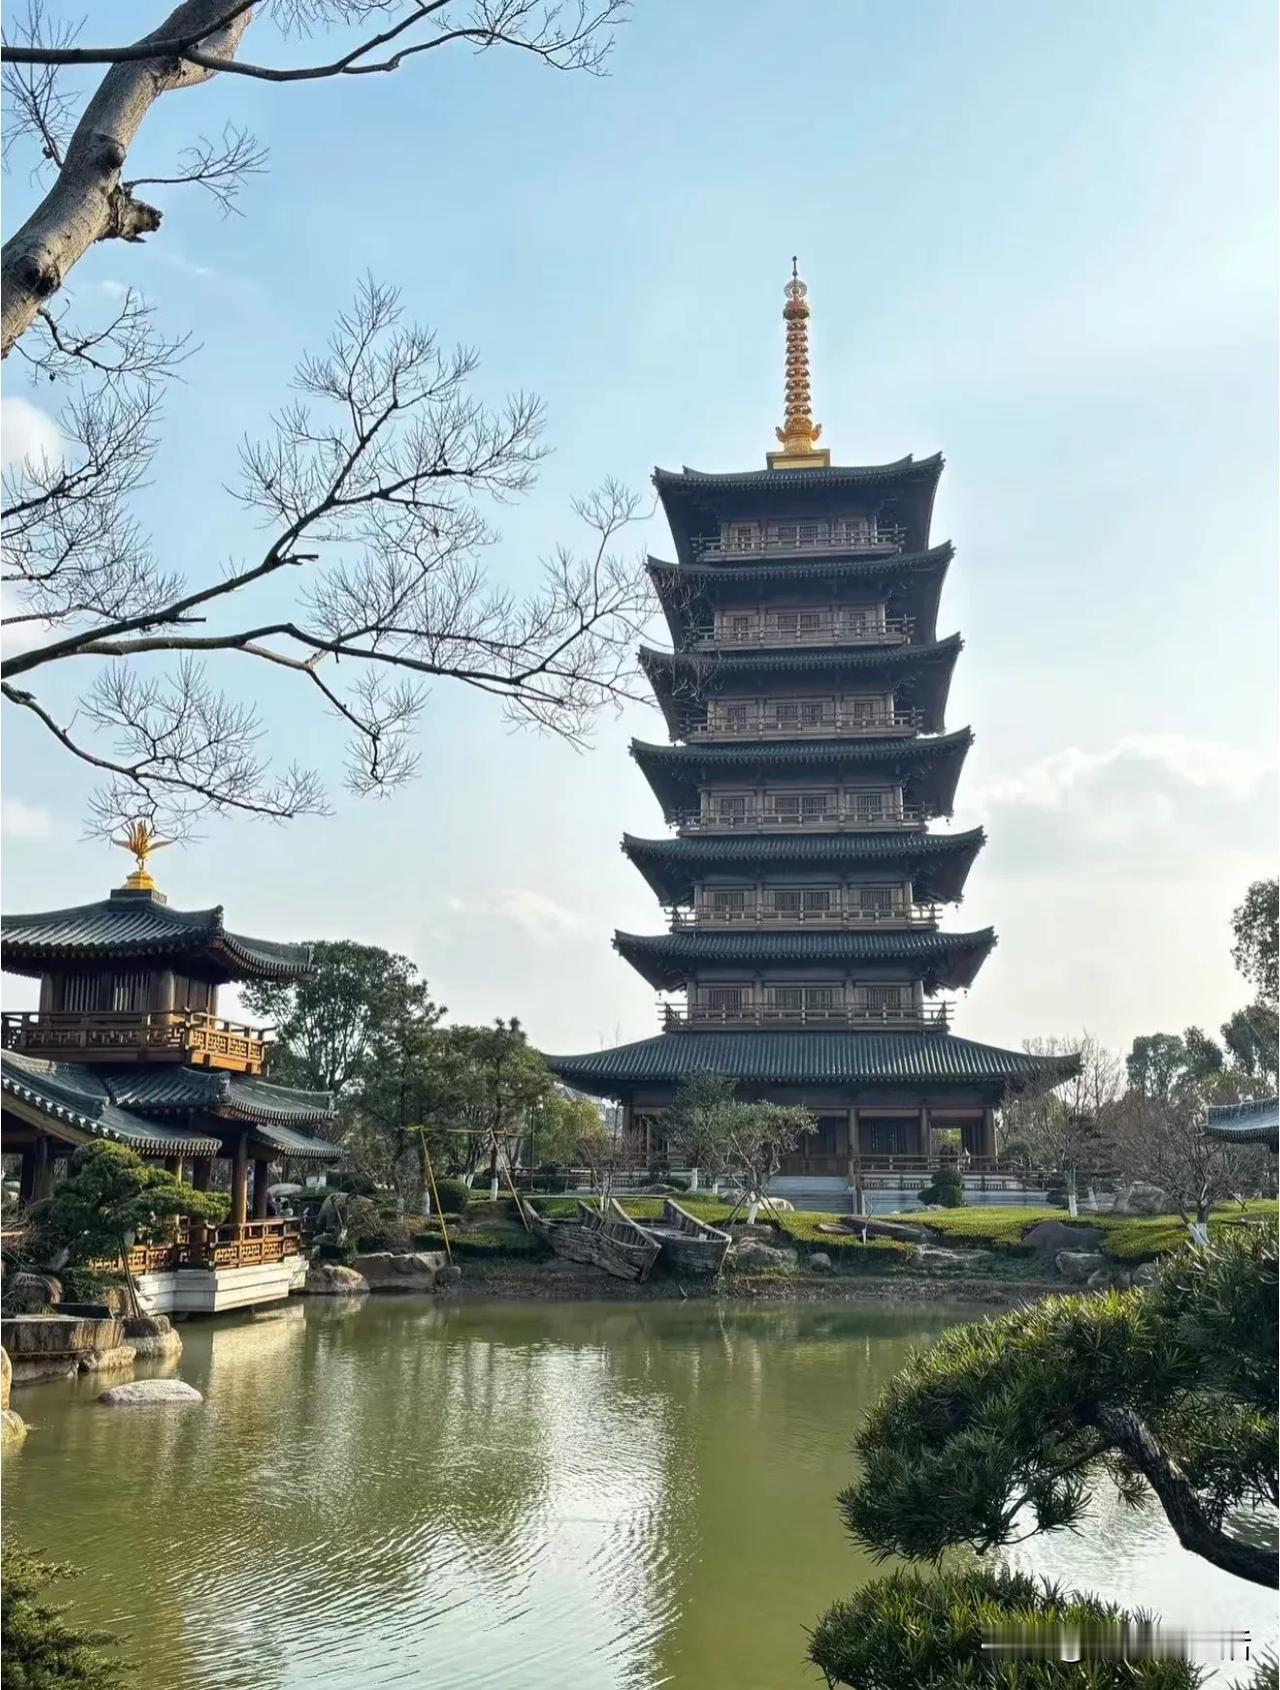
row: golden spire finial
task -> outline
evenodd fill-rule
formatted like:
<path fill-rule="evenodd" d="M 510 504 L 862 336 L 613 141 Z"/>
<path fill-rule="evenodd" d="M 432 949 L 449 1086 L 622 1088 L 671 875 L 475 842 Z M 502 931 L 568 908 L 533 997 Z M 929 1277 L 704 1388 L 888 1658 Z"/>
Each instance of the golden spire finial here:
<path fill-rule="evenodd" d="M 147 869 L 149 855 L 173 842 L 159 839 L 147 822 L 139 820 L 129 824 L 124 838 L 111 840 L 113 844 L 129 851 L 135 856 L 137 867 L 128 877 L 122 890 L 152 892 L 156 890 L 155 882 Z"/>
<path fill-rule="evenodd" d="M 787 302 L 782 310 L 786 328 L 785 424 L 775 432 L 783 451 L 768 453 L 768 461 L 771 468 L 817 467 L 829 464 L 829 452 L 816 446 L 822 428 L 812 420 L 808 340 L 808 320 L 810 316 L 806 284 L 799 278 L 797 257 L 793 256 L 792 276 L 785 289 Z"/>

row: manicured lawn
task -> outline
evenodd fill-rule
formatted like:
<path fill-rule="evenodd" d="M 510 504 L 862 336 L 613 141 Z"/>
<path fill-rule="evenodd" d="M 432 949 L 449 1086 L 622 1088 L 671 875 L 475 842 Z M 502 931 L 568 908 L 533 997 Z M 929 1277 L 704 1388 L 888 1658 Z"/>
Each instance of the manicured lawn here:
<path fill-rule="evenodd" d="M 927 1226 L 941 1240 L 1020 1254 L 1028 1251 L 1021 1241 L 1024 1233 L 1039 1220 L 1050 1219 L 1073 1225 L 1063 1211 L 1049 1208 L 962 1208 L 954 1210 L 901 1216 Z M 1146 1217 L 1082 1213 L 1075 1224 L 1099 1228 L 1103 1231 L 1102 1253 L 1121 1261 L 1139 1262 L 1160 1256 L 1188 1241 L 1187 1229 L 1178 1215 Z M 1241 1206 L 1234 1203 L 1221 1205 L 1210 1218 L 1210 1234 L 1246 1220 L 1277 1219 L 1276 1201 L 1256 1199 Z"/>

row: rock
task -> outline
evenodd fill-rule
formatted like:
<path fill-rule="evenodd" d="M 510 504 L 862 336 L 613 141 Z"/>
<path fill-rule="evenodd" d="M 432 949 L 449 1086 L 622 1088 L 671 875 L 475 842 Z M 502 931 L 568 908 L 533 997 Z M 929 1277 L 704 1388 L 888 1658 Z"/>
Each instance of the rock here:
<path fill-rule="evenodd" d="M 303 1288 L 305 1294 L 347 1297 L 367 1293 L 371 1287 L 361 1274 L 348 1267 L 333 1263 L 315 1263 L 309 1268 Z"/>
<path fill-rule="evenodd" d="M 1153 1283 L 1157 1275 L 1158 1267 L 1157 1262 L 1145 1262 L 1133 1270 L 1131 1276 L 1131 1284 L 1136 1287 L 1145 1287 Z"/>
<path fill-rule="evenodd" d="M 7 1351 L 0 1347 L 0 1411 L 9 1409 L 12 1378 L 12 1365 Z"/>
<path fill-rule="evenodd" d="M 1143 1216 L 1152 1216 L 1168 1212 L 1168 1197 L 1166 1192 L 1157 1186 L 1148 1182 L 1136 1181 L 1116 1195 L 1113 1213 Z"/>
<path fill-rule="evenodd" d="M 79 1358 L 79 1368 L 81 1372 L 95 1372 L 121 1370 L 133 1366 L 137 1352 L 134 1345 L 120 1345 L 110 1349 L 101 1351 L 91 1351 Z"/>
<path fill-rule="evenodd" d="M 913 1257 L 926 1266 L 945 1267 L 967 1267 L 989 1260 L 994 1252 L 980 1248 L 958 1250 L 937 1246 L 916 1246 Z"/>
<path fill-rule="evenodd" d="M 183 1353 L 183 1342 L 179 1332 L 172 1330 L 148 1336 L 138 1336 L 130 1341 L 139 1359 L 154 1359 L 158 1358 L 175 1359 Z"/>
<path fill-rule="evenodd" d="M 1054 1257 L 1055 1267 L 1060 1275 L 1074 1283 L 1085 1284 L 1096 1271 L 1105 1267 L 1104 1257 L 1098 1252 L 1059 1250 Z"/>
<path fill-rule="evenodd" d="M 21 1271 L 12 1275 L 7 1286 L 7 1300 L 16 1311 L 33 1313 L 56 1306 L 62 1301 L 62 1284 L 55 1276 L 25 1271 Z"/>
<path fill-rule="evenodd" d="M 0 1342 L 9 1355 L 15 1383 L 27 1383 L 75 1372 L 80 1358 L 93 1352 L 106 1352 L 121 1346 L 123 1335 L 121 1323 L 114 1318 L 96 1319 L 54 1314 L 21 1314 L 4 1319 L 0 1324 Z"/>
<path fill-rule="evenodd" d="M 754 1241 L 748 1241 L 739 1245 L 734 1253 L 739 1266 L 755 1269 L 768 1269 L 789 1268 L 794 1266 L 796 1258 L 793 1251 L 776 1248 Z"/>
<path fill-rule="evenodd" d="M 834 1264 L 830 1255 L 822 1251 L 816 1251 L 809 1256 L 807 1264 L 811 1271 L 826 1273 L 833 1271 Z"/>
<path fill-rule="evenodd" d="M 115 1386 L 101 1393 L 97 1400 L 105 1406 L 112 1407 L 195 1402 L 203 1402 L 202 1393 L 179 1379 L 148 1379 Z"/>
<path fill-rule="evenodd" d="M 1085 1225 L 1079 1226 L 1055 1220 L 1044 1220 L 1034 1225 L 1023 1234 L 1022 1243 L 1043 1254 L 1056 1255 L 1060 1251 L 1095 1251 L 1105 1236 L 1102 1228 Z"/>
<path fill-rule="evenodd" d="M 436 1276 L 436 1283 L 437 1287 L 456 1283 L 462 1279 L 462 1270 L 458 1265 L 446 1263 L 444 1267 L 438 1270 Z"/>
<path fill-rule="evenodd" d="M 442 1252 L 417 1252 L 407 1253 L 377 1252 L 357 1257 L 354 1270 L 365 1279 L 371 1292 L 416 1292 L 434 1290 L 438 1274 L 448 1265 L 448 1257 Z"/>
<path fill-rule="evenodd" d="M 932 1236 L 925 1227 L 882 1220 L 867 1215 L 853 1215 L 840 1220 L 841 1230 L 860 1235 L 864 1230 L 868 1238 L 886 1238 L 898 1241 L 919 1244 L 927 1244 Z"/>
<path fill-rule="evenodd" d="M 22 1441 L 27 1434 L 28 1428 L 20 1415 L 12 1409 L 6 1408 L 0 1412 L 0 1443 L 7 1445 L 15 1444 Z"/>
<path fill-rule="evenodd" d="M 138 1317 L 125 1319 L 122 1324 L 125 1337 L 129 1339 L 160 1336 L 172 1331 L 170 1319 L 164 1315 L 143 1315 Z"/>

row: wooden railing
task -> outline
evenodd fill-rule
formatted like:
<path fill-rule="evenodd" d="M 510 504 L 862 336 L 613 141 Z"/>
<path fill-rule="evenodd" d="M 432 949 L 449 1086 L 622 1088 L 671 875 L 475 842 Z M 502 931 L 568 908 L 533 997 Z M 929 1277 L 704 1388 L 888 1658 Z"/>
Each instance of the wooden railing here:
<path fill-rule="evenodd" d="M 937 927 L 939 906 L 931 904 L 898 904 L 884 909 L 855 907 L 802 911 L 750 906 L 743 909 L 716 909 L 706 906 L 676 911 L 671 922 L 671 931 L 705 928 L 715 929 L 748 927 L 824 929 L 865 928 Z"/>
<path fill-rule="evenodd" d="M 929 818 L 923 809 L 913 806 L 886 806 L 879 812 L 859 811 L 854 805 L 836 806 L 816 812 L 782 812 L 751 806 L 736 814 L 691 811 L 679 814 L 675 824 L 684 832 L 735 832 L 807 830 L 816 832 L 924 829 Z"/>
<path fill-rule="evenodd" d="M 720 561 L 739 557 L 756 558 L 775 555 L 782 557 L 828 554 L 858 554 L 870 551 L 898 550 L 905 543 L 906 533 L 902 526 L 867 524 L 863 526 L 838 528 L 811 538 L 787 539 L 761 532 L 725 539 L 719 534 L 693 538 L 693 551 L 702 561 Z"/>
<path fill-rule="evenodd" d="M 842 737 L 916 732 L 923 724 L 923 713 L 917 709 L 895 709 L 875 712 L 829 712 L 817 721 L 782 720 L 757 716 L 741 720 L 713 719 L 704 724 L 687 728 L 684 737 L 690 740 L 749 739 L 791 739 L 801 737 Z"/>
<path fill-rule="evenodd" d="M 127 1254 L 128 1266 L 134 1275 L 172 1271 L 184 1268 L 232 1268 L 274 1262 L 299 1253 L 301 1242 L 301 1223 L 296 1219 L 273 1218 L 212 1226 L 197 1222 L 180 1221 L 173 1241 L 134 1246 Z M 110 1272 L 119 1268 L 119 1262 L 102 1262 L 93 1264 L 98 1270 Z"/>
<path fill-rule="evenodd" d="M 884 617 L 824 616 L 817 625 L 804 627 L 769 618 L 755 621 L 745 629 L 734 629 L 732 625 L 702 626 L 691 630 L 691 638 L 700 649 L 733 649 L 749 645 L 772 646 L 885 645 L 905 643 L 911 638 L 915 619 L 904 617 Z"/>
<path fill-rule="evenodd" d="M 749 1002 L 730 1008 L 714 1008 L 697 1004 L 684 1006 L 660 1005 L 659 1009 L 665 1030 L 672 1031 L 718 1027 L 731 1028 L 754 1027 L 859 1028 L 878 1028 L 900 1030 L 942 1030 L 949 1024 L 949 1006 L 945 1004 L 878 1009 L 848 1004 L 791 1008 L 768 1003 Z"/>
<path fill-rule="evenodd" d="M 205 1012 L 184 1010 L 141 1012 L 5 1012 L 0 1019 L 0 1036 L 4 1047 L 37 1056 L 75 1060 L 99 1058 L 116 1061 L 175 1060 L 251 1072 L 259 1071 L 266 1061 L 266 1030 L 228 1021 Z"/>

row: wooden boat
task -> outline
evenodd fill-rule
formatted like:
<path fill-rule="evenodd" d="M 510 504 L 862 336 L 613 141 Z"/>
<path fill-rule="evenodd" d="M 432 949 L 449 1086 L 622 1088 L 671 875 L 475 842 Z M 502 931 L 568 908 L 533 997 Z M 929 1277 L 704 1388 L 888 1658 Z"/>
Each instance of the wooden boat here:
<path fill-rule="evenodd" d="M 552 1220 L 539 1215 L 533 1205 L 526 1200 L 523 1205 L 533 1230 L 562 1258 L 598 1267 L 616 1277 L 643 1283 L 659 1256 L 660 1243 L 649 1231 L 628 1217 L 614 1199 L 603 1212 L 578 1198 L 576 1219 Z"/>
<path fill-rule="evenodd" d="M 654 1236 L 660 1244 L 663 1263 L 674 1269 L 690 1274 L 711 1276 L 719 1271 L 731 1243 L 730 1235 L 725 1231 L 700 1220 L 670 1198 L 665 1198 L 661 1222 L 645 1222 L 645 1230 Z"/>

